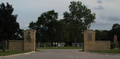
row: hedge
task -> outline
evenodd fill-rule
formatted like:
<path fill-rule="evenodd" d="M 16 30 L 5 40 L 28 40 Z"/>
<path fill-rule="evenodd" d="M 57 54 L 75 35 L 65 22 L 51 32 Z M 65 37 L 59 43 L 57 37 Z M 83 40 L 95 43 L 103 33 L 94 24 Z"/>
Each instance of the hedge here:
<path fill-rule="evenodd" d="M 0 49 L 2 49 L 2 44 L 0 44 Z"/>
<path fill-rule="evenodd" d="M 119 40 L 118 44 L 119 50 L 120 48 L 120 42 Z"/>
<path fill-rule="evenodd" d="M 111 43 L 111 49 L 114 49 L 115 47 L 115 43 Z"/>

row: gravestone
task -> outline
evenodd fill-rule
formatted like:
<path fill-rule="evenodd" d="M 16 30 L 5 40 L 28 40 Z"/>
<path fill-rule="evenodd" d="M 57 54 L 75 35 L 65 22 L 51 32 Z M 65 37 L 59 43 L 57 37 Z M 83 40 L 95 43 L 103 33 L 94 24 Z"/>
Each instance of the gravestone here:
<path fill-rule="evenodd" d="M 66 43 L 62 42 L 58 42 L 58 47 L 64 47 L 64 44 Z"/>
<path fill-rule="evenodd" d="M 40 47 L 40 42 L 38 42 L 37 45 L 37 47 Z"/>
<path fill-rule="evenodd" d="M 79 46 L 80 44 L 80 47 L 83 47 L 83 42 L 80 42 Z"/>
<path fill-rule="evenodd" d="M 51 46 L 51 42 L 47 42 L 43 43 L 46 44 L 46 47 L 50 47 Z M 45 45 L 44 44 L 44 46 L 45 46 Z"/>
<path fill-rule="evenodd" d="M 46 43 L 44 43 L 44 47 L 46 47 Z"/>
<path fill-rule="evenodd" d="M 36 42 L 35 44 L 35 37 L 36 39 L 35 35 L 35 31 L 31 29 L 24 31 L 24 51 L 35 51 L 35 46 Z"/>
<path fill-rule="evenodd" d="M 74 42 L 73 44 L 72 42 L 72 47 L 76 47 Z M 78 43 L 76 43 L 77 47 L 80 47 L 80 44 Z"/>
<path fill-rule="evenodd" d="M 58 42 L 58 47 L 62 47 L 61 46 Z"/>

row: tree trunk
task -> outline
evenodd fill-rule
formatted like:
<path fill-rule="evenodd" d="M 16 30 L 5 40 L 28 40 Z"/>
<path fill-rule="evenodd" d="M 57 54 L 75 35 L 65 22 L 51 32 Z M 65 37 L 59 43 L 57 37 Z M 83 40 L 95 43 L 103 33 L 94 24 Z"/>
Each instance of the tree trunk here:
<path fill-rule="evenodd" d="M 7 40 L 5 40 L 5 49 L 7 49 Z"/>
<path fill-rule="evenodd" d="M 63 35 L 61 30 L 61 42 L 63 42 Z"/>
<path fill-rule="evenodd" d="M 77 41 L 76 43 L 77 39 L 75 39 L 75 47 L 77 47 Z"/>
<path fill-rule="evenodd" d="M 4 53 L 5 51 L 5 42 L 3 38 L 2 40 L 2 49 Z"/>

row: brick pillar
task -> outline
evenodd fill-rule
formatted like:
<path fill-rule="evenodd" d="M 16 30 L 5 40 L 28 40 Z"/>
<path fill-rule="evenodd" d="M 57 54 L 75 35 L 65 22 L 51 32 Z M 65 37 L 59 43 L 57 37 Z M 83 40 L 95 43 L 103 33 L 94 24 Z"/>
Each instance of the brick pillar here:
<path fill-rule="evenodd" d="M 91 30 L 87 30 L 85 31 L 84 32 L 84 51 L 94 50 L 95 46 L 94 47 L 95 43 L 95 31 Z"/>
<path fill-rule="evenodd" d="M 115 48 L 119 48 L 118 47 L 117 35 L 114 35 L 114 38 Z"/>
<path fill-rule="evenodd" d="M 36 31 L 35 31 L 31 29 L 27 30 L 25 30 L 24 33 L 24 51 L 35 51 L 35 47 L 36 43 L 35 44 L 36 36 Z"/>

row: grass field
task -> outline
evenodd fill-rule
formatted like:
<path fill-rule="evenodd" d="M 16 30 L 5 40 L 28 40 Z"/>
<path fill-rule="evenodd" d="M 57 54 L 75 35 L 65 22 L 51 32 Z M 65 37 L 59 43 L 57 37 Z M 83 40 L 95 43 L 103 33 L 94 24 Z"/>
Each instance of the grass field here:
<path fill-rule="evenodd" d="M 0 48 L 0 56 L 3 56 L 16 54 L 29 52 L 30 51 L 10 51 L 6 50 L 4 53 Z"/>
<path fill-rule="evenodd" d="M 120 49 L 112 49 L 108 51 L 89 51 L 92 52 L 103 53 L 109 53 L 120 54 Z"/>
<path fill-rule="evenodd" d="M 39 49 L 83 49 L 80 47 L 39 47 L 41 48 L 36 48 Z"/>

